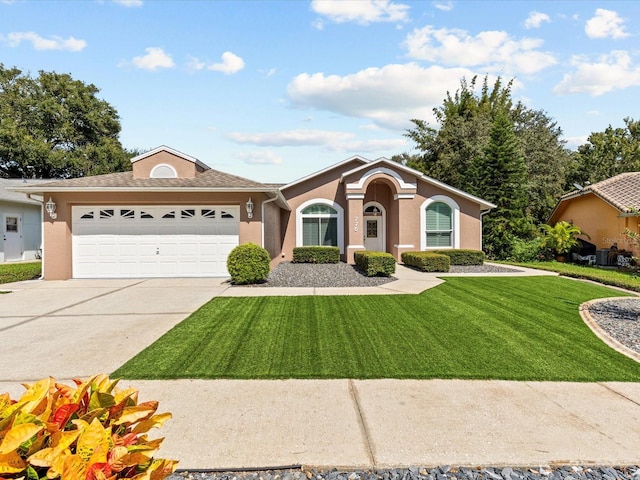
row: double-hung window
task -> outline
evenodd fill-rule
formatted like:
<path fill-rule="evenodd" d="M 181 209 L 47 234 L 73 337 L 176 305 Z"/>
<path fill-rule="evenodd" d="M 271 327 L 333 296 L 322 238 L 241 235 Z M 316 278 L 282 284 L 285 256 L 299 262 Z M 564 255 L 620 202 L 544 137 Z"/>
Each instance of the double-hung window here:
<path fill-rule="evenodd" d="M 328 205 L 322 204 L 314 204 L 302 209 L 303 246 L 338 246 L 338 213 L 335 209 Z"/>

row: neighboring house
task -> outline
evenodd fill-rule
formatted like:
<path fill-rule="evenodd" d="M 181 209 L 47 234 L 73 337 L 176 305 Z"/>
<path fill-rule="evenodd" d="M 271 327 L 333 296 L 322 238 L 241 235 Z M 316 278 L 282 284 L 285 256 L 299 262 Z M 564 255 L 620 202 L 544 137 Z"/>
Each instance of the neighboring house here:
<path fill-rule="evenodd" d="M 56 207 L 52 215 L 44 214 L 44 275 L 46 279 L 186 276 L 227 276 L 226 261 L 229 252 L 238 244 L 252 242 L 263 246 L 270 254 L 273 266 L 283 260 L 291 260 L 294 247 L 306 245 L 334 245 L 339 247 L 344 261 L 352 263 L 354 251 L 365 249 L 390 252 L 399 262 L 403 251 L 451 248 L 481 249 L 482 214 L 495 206 L 490 203 L 425 176 L 417 171 L 386 159 L 370 161 L 360 157 L 354 157 L 286 185 L 260 183 L 211 169 L 198 160 L 164 145 L 132 159 L 133 171 L 52 182 L 35 187 L 27 186 L 16 190 L 25 193 L 36 193 Z"/>
<path fill-rule="evenodd" d="M 0 179 L 0 220 L 2 224 L 2 242 L 0 242 L 0 262 L 6 262 L 28 260 L 32 260 L 40 257 L 42 238 L 42 203 L 12 190 L 16 188 L 40 183 L 34 180 L 10 179 Z"/>
<path fill-rule="evenodd" d="M 628 243 L 623 233 L 627 228 L 636 233 L 640 232 L 639 228 L 640 216 L 640 172 L 630 172 L 620 174 L 605 180 L 563 195 L 550 216 L 548 223 L 552 225 L 562 220 L 570 222 L 581 229 L 585 233 L 578 237 L 596 245 L 597 249 L 609 249 L 614 246 L 618 249 L 631 251 L 633 246 Z"/>

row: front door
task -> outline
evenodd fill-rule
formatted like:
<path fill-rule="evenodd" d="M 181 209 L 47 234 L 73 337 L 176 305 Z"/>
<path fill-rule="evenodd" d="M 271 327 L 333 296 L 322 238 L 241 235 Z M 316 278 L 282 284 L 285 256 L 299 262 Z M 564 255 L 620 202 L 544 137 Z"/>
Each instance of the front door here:
<path fill-rule="evenodd" d="M 6 261 L 15 261 L 23 259 L 23 247 L 21 214 L 5 213 L 3 221 L 4 259 Z"/>
<path fill-rule="evenodd" d="M 365 217 L 365 234 L 364 245 L 366 250 L 375 251 L 385 251 L 383 243 L 382 218 L 378 217 Z"/>

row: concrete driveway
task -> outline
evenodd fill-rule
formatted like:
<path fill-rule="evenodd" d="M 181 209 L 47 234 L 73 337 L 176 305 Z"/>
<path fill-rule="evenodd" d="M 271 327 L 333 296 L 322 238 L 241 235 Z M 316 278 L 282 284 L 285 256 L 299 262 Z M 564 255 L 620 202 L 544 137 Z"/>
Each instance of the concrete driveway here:
<path fill-rule="evenodd" d="M 101 372 L 110 373 L 154 341 L 209 300 L 228 288 L 220 279 L 156 279 L 33 281 L 0 286 L 2 291 L 13 290 L 9 293 L 0 295 L 0 338 L 2 338 L 0 382 L 36 380 L 50 375 L 59 379 L 82 378 Z"/>

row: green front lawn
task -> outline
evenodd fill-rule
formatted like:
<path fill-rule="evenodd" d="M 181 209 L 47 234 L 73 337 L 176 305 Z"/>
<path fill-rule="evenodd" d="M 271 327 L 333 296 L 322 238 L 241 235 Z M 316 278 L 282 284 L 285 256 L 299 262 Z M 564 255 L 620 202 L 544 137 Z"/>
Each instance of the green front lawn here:
<path fill-rule="evenodd" d="M 587 300 L 621 294 L 605 287 L 554 277 L 521 277 L 517 278 L 477 277 L 473 278 L 449 277 L 444 284 L 418 295 L 215 298 L 112 374 L 133 379 L 212 378 L 261 379 L 300 378 L 438 378 L 585 381 L 640 381 L 640 364 L 610 349 L 593 334 L 580 318 L 577 307 Z"/>
<path fill-rule="evenodd" d="M 8 283 L 39 278 L 41 274 L 41 264 L 40 260 L 35 262 L 21 263 L 4 263 L 0 264 L 0 284 Z"/>

